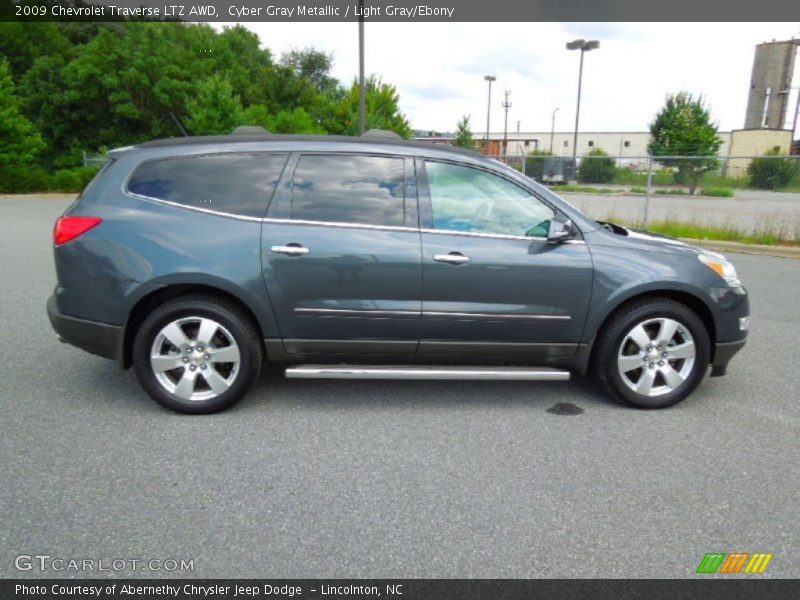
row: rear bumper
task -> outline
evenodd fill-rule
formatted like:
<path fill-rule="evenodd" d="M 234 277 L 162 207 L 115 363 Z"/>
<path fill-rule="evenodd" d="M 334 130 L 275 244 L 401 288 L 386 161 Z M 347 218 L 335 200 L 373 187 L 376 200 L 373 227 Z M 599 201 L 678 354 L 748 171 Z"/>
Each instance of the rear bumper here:
<path fill-rule="evenodd" d="M 744 339 L 730 342 L 719 342 L 715 344 L 711 376 L 725 376 L 728 363 L 744 346 L 747 340 L 745 337 Z"/>
<path fill-rule="evenodd" d="M 47 302 L 47 313 L 53 328 L 62 342 L 68 343 L 93 354 L 118 361 L 123 333 L 122 327 L 66 316 L 60 313 L 57 306 L 55 296 L 51 296 Z"/>

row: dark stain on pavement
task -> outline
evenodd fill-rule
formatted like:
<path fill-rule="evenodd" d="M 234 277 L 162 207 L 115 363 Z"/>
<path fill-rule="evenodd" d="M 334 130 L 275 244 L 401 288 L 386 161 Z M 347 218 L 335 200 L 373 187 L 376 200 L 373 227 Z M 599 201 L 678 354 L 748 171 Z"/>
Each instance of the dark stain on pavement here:
<path fill-rule="evenodd" d="M 583 413 L 584 409 L 580 408 L 580 407 L 570 403 L 564 403 L 560 402 L 555 404 L 551 407 L 545 411 L 552 414 L 561 415 L 578 415 Z"/>

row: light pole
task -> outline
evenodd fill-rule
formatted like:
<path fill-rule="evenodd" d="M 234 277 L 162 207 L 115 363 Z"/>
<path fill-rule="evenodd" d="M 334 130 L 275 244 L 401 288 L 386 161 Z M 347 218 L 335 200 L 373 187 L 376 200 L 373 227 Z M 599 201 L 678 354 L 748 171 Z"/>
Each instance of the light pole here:
<path fill-rule="evenodd" d="M 556 114 L 559 109 L 557 106 L 552 112 L 551 125 L 550 153 L 551 155 L 553 154 L 554 134 L 555 124 L 555 120 Z"/>
<path fill-rule="evenodd" d="M 573 143 L 573 158 L 577 157 L 577 142 L 579 123 L 580 102 L 581 98 L 582 76 L 584 52 L 599 48 L 599 41 L 595 40 L 587 41 L 583 39 L 578 39 L 566 44 L 567 50 L 580 50 L 580 61 L 578 87 L 575 127 Z"/>
<path fill-rule="evenodd" d="M 363 134 L 365 130 L 365 105 L 364 52 L 364 13 L 363 0 L 359 1 L 360 14 L 358 23 L 359 41 L 359 96 L 358 123 L 359 135 Z"/>
<path fill-rule="evenodd" d="M 485 75 L 484 80 L 488 82 L 488 89 L 487 112 L 486 137 L 485 142 L 485 149 L 487 156 L 489 152 L 489 141 L 490 123 L 491 101 L 491 90 L 492 82 L 496 81 L 496 77 L 491 75 Z"/>

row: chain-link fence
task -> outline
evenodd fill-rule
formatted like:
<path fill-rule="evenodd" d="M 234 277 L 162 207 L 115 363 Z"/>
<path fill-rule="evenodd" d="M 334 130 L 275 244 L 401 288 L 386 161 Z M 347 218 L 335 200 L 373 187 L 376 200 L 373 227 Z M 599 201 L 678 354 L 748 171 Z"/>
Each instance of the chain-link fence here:
<path fill-rule="evenodd" d="M 493 156 L 566 197 L 593 218 L 604 220 L 620 219 L 628 223 L 646 225 L 652 222 L 675 221 L 699 223 L 731 228 L 744 232 L 770 231 L 787 241 L 800 242 L 800 155 L 780 156 L 776 155 L 707 157 L 687 156 L 585 156 L 577 158 L 530 154 L 526 156 Z"/>

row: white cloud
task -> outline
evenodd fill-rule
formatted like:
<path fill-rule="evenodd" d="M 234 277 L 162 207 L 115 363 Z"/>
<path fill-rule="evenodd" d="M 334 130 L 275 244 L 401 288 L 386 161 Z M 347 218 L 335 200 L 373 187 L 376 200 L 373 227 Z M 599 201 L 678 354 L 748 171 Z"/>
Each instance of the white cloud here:
<path fill-rule="evenodd" d="M 774 39 L 787 39 L 800 33 L 800 23 L 367 23 L 365 28 L 366 70 L 397 86 L 402 109 L 416 129 L 453 130 L 460 115 L 471 114 L 475 130 L 485 128 L 487 86 L 482 77 L 488 72 L 498 77 L 492 89 L 492 131 L 502 130 L 503 112 L 500 105 L 503 89 L 512 90 L 509 130 L 515 130 L 518 119 L 523 131 L 548 131 L 553 108 L 560 107 L 555 128 L 566 131 L 573 129 L 577 85 L 578 53 L 566 51 L 564 44 L 574 38 L 599 39 L 602 47 L 585 55 L 581 124 L 581 131 L 645 130 L 668 93 L 684 89 L 705 96 L 721 129 L 742 128 L 755 44 Z M 333 75 L 347 83 L 358 74 L 357 23 L 247 23 L 246 27 L 259 34 L 263 44 L 277 55 L 294 47 L 310 46 L 334 54 Z M 800 86 L 800 74 L 793 84 Z"/>

